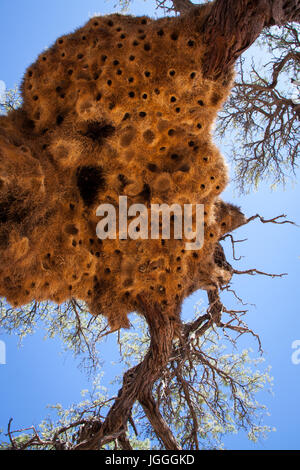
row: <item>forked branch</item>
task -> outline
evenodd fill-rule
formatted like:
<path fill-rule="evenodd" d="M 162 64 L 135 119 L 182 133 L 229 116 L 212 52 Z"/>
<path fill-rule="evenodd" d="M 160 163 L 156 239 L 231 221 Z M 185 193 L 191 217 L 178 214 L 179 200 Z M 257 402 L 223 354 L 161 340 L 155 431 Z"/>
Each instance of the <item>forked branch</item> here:
<path fill-rule="evenodd" d="M 119 439 L 127 428 L 127 423 L 130 417 L 132 408 L 136 401 L 139 399 L 147 411 L 151 422 L 157 428 L 159 424 L 162 425 L 162 419 L 157 409 L 150 406 L 151 402 L 152 389 L 155 381 L 159 378 L 162 372 L 168 363 L 172 349 L 172 342 L 174 335 L 174 321 L 171 321 L 161 310 L 159 305 L 147 302 L 140 297 L 140 302 L 143 309 L 143 313 L 148 324 L 151 338 L 150 347 L 143 361 L 136 366 L 130 369 L 124 374 L 123 381 L 123 385 L 118 394 L 117 398 L 100 428 L 100 430 L 91 437 L 78 444 L 76 449 L 83 450 L 97 450 L 101 448 L 107 440 L 107 436 L 113 436 Z M 166 436 L 163 441 L 167 449 L 179 449 L 178 445 L 172 435 L 172 434 L 165 423 L 164 429 Z"/>

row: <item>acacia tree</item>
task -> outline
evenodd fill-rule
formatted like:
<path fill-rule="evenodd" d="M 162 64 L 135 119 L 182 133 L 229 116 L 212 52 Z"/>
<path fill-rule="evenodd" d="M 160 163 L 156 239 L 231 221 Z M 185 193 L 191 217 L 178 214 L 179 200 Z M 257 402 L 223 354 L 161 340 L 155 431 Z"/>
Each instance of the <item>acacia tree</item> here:
<path fill-rule="evenodd" d="M 50 440 L 43 441 L 37 433 L 20 445 L 13 436 L 10 425 L 8 431 L 11 448 L 29 448 L 36 445 L 57 448 L 98 449 L 115 440 L 121 448 L 130 449 L 131 445 L 128 439 L 127 432 L 130 423 L 134 429 L 132 411 L 136 403 L 138 403 L 157 438 L 166 449 L 179 449 L 185 446 L 199 448 L 199 434 L 201 430 L 199 417 L 204 415 L 203 408 L 194 406 L 196 399 L 202 396 L 206 406 L 224 421 L 227 417 L 222 413 L 224 401 L 221 391 L 224 384 L 229 387 L 234 401 L 234 410 L 242 424 L 249 416 L 249 410 L 243 401 L 239 400 L 241 389 L 247 390 L 247 384 L 239 383 L 235 376 L 224 371 L 217 359 L 210 357 L 203 347 L 203 340 L 211 329 L 219 329 L 225 334 L 232 332 L 239 334 L 251 332 L 243 321 L 241 316 L 246 312 L 226 309 L 221 300 L 218 290 L 208 292 L 208 309 L 189 322 L 180 324 L 179 330 L 175 333 L 173 324 L 165 318 L 160 305 L 140 299 L 143 314 L 149 327 L 149 346 L 141 361 L 132 367 L 124 374 L 122 387 L 108 412 L 102 415 L 100 411 L 96 415 L 71 424 L 67 430 L 76 429 L 71 439 L 60 439 L 66 431 L 63 427 L 55 431 Z M 201 31 L 207 47 L 207 52 L 203 59 L 202 68 L 204 76 L 213 80 L 219 77 L 234 64 L 239 57 L 257 38 L 263 29 L 276 25 L 281 26 L 300 19 L 300 5 L 298 0 L 283 1 L 257 0 L 251 3 L 241 0 L 215 0 Z M 180 405 L 184 402 L 188 409 L 187 435 L 175 435 L 176 423 L 166 424 L 174 415 L 174 404 L 169 398 L 171 393 L 176 393 Z M 81 321 L 84 308 L 72 301 L 71 306 L 76 318 L 76 332 L 81 334 L 90 329 L 90 325 L 83 327 Z M 218 262 L 225 265 L 232 274 L 264 274 L 254 269 L 239 271 L 228 264 L 220 244 L 218 254 Z M 186 14 L 193 5 L 187 0 L 174 0 L 172 4 L 176 12 Z M 25 315 L 25 321 L 30 322 L 39 306 L 35 305 Z M 261 222 L 288 223 L 277 218 L 267 221 L 260 217 Z M 162 389 L 169 391 L 163 403 L 161 393 Z M 204 394 L 202 389 L 205 385 L 209 388 L 211 395 Z M 182 419 L 181 412 L 182 408 L 178 408 L 177 419 Z M 200 388 L 193 391 L 194 379 Z M 168 8 L 167 3 L 162 1 L 158 5 Z M 11 315 L 6 313 L 5 318 L 11 321 Z M 258 215 L 245 221 L 248 223 Z M 196 372 L 199 364 L 201 371 Z M 235 241 L 231 237 L 233 248 Z M 100 410 L 104 406 L 101 401 Z"/>

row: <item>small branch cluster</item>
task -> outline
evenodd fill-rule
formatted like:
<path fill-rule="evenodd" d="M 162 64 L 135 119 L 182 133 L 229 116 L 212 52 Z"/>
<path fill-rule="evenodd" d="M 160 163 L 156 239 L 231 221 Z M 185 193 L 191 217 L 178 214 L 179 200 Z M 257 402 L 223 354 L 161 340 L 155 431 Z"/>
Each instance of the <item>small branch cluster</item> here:
<path fill-rule="evenodd" d="M 252 186 L 257 186 L 263 177 L 267 177 L 275 184 L 284 183 L 288 174 L 293 174 L 298 164 L 300 147 L 297 137 L 299 133 L 300 109 L 300 95 L 296 96 L 297 90 L 297 75 L 299 71 L 300 55 L 299 27 L 295 24 L 290 24 L 283 27 L 263 32 L 259 42 L 258 46 L 271 47 L 270 62 L 260 71 L 254 61 L 249 67 L 244 59 L 239 60 L 238 75 L 233 91 L 220 116 L 218 128 L 218 134 L 222 137 L 230 130 L 234 137 L 232 141 L 231 151 L 236 167 L 236 180 L 239 187 L 242 191 Z"/>

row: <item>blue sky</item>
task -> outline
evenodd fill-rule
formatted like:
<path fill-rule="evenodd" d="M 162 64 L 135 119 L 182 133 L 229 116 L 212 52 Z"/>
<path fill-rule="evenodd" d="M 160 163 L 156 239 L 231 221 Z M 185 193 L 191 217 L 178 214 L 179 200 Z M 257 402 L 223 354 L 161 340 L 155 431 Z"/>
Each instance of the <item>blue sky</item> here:
<path fill-rule="evenodd" d="M 234 264 L 240 270 L 255 267 L 263 271 L 278 273 L 287 272 L 288 276 L 276 279 L 259 276 L 237 276 L 233 284 L 239 295 L 250 303 L 255 303 L 256 307 L 249 306 L 248 324 L 261 338 L 267 364 L 272 365 L 272 373 L 275 379 L 274 396 L 263 392 L 258 399 L 269 407 L 270 415 L 265 422 L 276 427 L 277 431 L 269 436 L 268 440 L 255 445 L 249 442 L 243 433 L 224 439 L 228 449 L 300 449 L 300 409 L 299 405 L 300 387 L 300 365 L 292 365 L 292 341 L 300 340 L 300 311 L 298 298 L 299 292 L 300 264 L 299 229 L 290 225 L 276 226 L 255 221 L 237 231 L 236 237 L 240 239 L 247 238 L 246 242 L 237 247 L 237 254 L 245 257 Z M 0 365 L 0 428 L 6 428 L 9 417 L 14 417 L 14 427 L 39 423 L 46 413 L 46 405 L 59 402 L 66 406 L 81 399 L 79 391 L 88 387 L 88 379 L 78 368 L 78 362 L 69 354 L 61 354 L 61 344 L 56 340 L 43 341 L 44 332 L 40 332 L 25 339 L 22 348 L 18 348 L 18 338 L 1 334 L 0 339 L 5 341 L 7 349 L 7 365 Z M 102 14 L 113 12 L 115 1 L 87 0 L 53 0 L 49 2 L 34 0 L 0 1 L 0 80 L 4 80 L 8 88 L 20 83 L 24 71 L 43 49 L 53 43 L 58 36 L 70 32 L 86 22 L 92 13 Z M 264 184 L 255 193 L 240 197 L 231 183 L 223 195 L 223 199 L 240 205 L 247 216 L 259 213 L 267 219 L 282 214 L 300 223 L 299 201 L 300 197 L 299 185 L 288 185 L 285 190 L 280 188 L 273 192 Z M 152 1 L 135 1 L 131 10 L 134 14 L 153 14 Z M 204 297 L 204 292 L 198 292 L 184 303 L 184 313 L 188 314 L 198 300 Z M 256 348 L 256 344 L 250 338 L 242 340 L 241 345 Z M 103 356 L 111 356 L 111 343 L 101 349 Z M 232 297 L 224 296 L 227 306 L 235 305 Z M 115 370 L 110 366 L 110 377 Z"/>

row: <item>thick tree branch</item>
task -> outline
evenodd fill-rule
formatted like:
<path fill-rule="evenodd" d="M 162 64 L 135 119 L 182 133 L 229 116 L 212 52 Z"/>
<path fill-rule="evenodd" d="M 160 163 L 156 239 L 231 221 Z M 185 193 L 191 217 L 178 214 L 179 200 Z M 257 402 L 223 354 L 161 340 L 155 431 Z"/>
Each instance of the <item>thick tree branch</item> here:
<path fill-rule="evenodd" d="M 190 9 L 194 7 L 193 3 L 189 0 L 172 0 L 172 1 L 174 8 L 175 11 L 180 13 L 181 15 L 190 11 Z"/>
<path fill-rule="evenodd" d="M 164 445 L 167 450 L 181 450 L 181 448 L 174 437 L 171 430 L 163 418 L 161 414 L 157 403 L 154 399 L 151 391 L 148 388 L 139 399 L 139 401 L 142 406 L 144 411 L 156 434 L 158 438 L 162 441 Z"/>
<path fill-rule="evenodd" d="M 132 451 L 133 449 L 128 438 L 127 437 L 125 432 L 118 438 L 118 442 L 122 450 L 130 450 Z"/>
<path fill-rule="evenodd" d="M 205 43 L 208 45 L 208 49 L 203 60 L 203 70 L 204 74 L 207 78 L 214 79 L 226 74 L 237 59 L 257 38 L 265 27 L 269 27 L 273 25 L 283 25 L 291 21 L 300 22 L 300 0 L 254 0 L 249 2 L 248 0 L 217 0 L 212 4 L 210 12 L 206 20 L 202 23 L 201 32 L 203 34 Z"/>
<path fill-rule="evenodd" d="M 99 450 L 107 441 L 107 436 L 110 436 L 110 440 L 124 436 L 124 432 L 127 427 L 127 423 L 131 415 L 131 411 L 135 401 L 141 399 L 143 402 L 143 397 L 151 395 L 154 383 L 160 376 L 168 363 L 172 349 L 172 342 L 174 334 L 174 322 L 170 319 L 161 311 L 160 306 L 146 301 L 140 297 L 140 303 L 149 328 L 151 339 L 150 347 L 143 361 L 126 372 L 123 379 L 123 385 L 119 392 L 116 400 L 109 412 L 99 431 L 94 434 L 90 439 L 78 444 L 77 449 L 82 450 Z"/>

